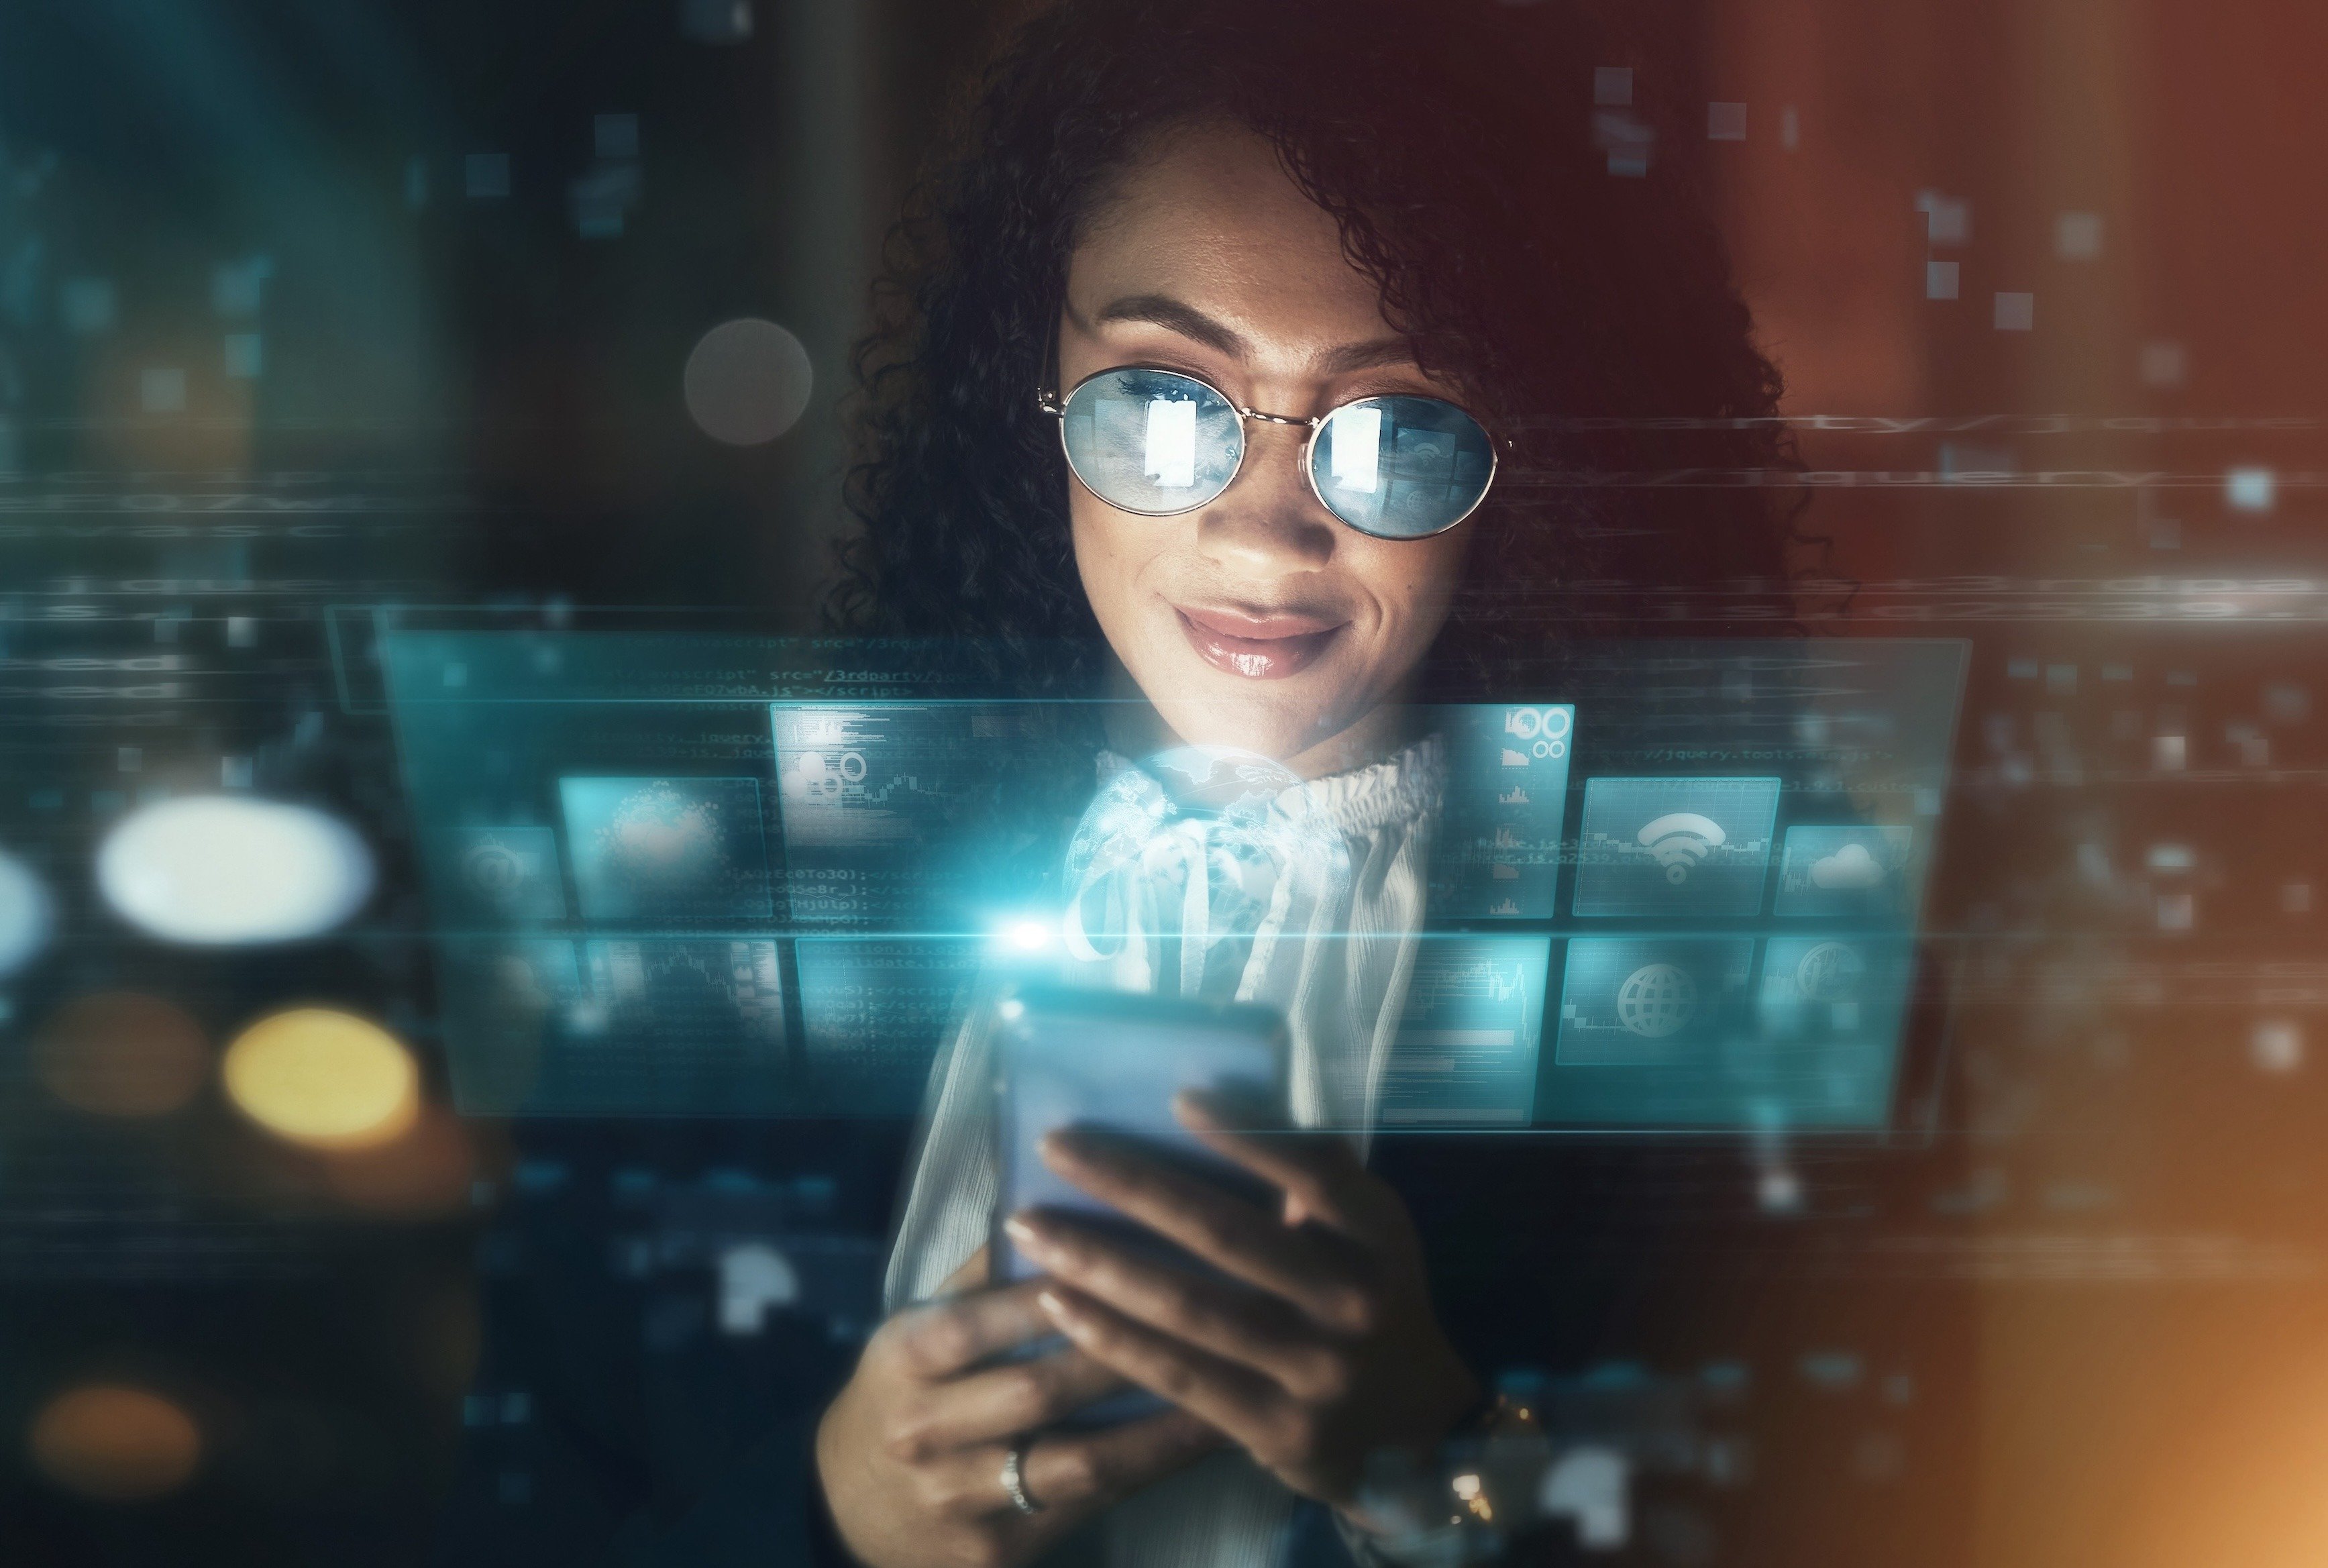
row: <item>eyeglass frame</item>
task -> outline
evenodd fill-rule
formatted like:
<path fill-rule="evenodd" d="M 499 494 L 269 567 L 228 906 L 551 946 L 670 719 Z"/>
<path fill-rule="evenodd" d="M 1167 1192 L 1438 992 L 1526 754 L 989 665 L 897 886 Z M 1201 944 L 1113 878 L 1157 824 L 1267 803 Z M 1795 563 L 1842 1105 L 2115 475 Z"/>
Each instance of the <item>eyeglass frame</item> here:
<path fill-rule="evenodd" d="M 1416 393 L 1375 393 L 1351 399 L 1319 416 L 1307 418 L 1272 413 L 1241 404 L 1201 376 L 1168 367 L 1131 362 L 1092 371 L 1062 394 L 1047 384 L 1037 388 L 1037 407 L 1059 421 L 1060 447 L 1075 481 L 1105 504 L 1140 517 L 1181 516 L 1206 506 L 1225 495 L 1240 475 L 1252 448 L 1243 436 L 1244 423 L 1253 421 L 1309 429 L 1298 461 L 1300 470 L 1318 503 L 1338 522 L 1363 536 L 1392 542 L 1418 542 L 1441 536 L 1464 522 L 1478 509 L 1491 491 L 1500 465 L 1500 450 L 1514 449 L 1510 438 L 1498 438 L 1475 413 L 1450 399 Z M 1235 465 L 1221 488 L 1205 500 L 1168 511 L 1150 511 L 1122 506 L 1101 495 L 1084 480 L 1066 445 L 1065 414 L 1068 402 L 1085 386 L 1098 379 L 1127 371 L 1171 375 L 1197 383 L 1225 403 L 1240 418 L 1241 448 Z M 1478 496 L 1460 514 L 1426 534 L 1381 535 L 1357 526 L 1335 510 L 1318 485 L 1314 464 L 1316 440 L 1327 423 L 1338 414 L 1360 404 L 1401 397 L 1441 403 L 1469 418 L 1487 438 L 1490 467 Z"/>

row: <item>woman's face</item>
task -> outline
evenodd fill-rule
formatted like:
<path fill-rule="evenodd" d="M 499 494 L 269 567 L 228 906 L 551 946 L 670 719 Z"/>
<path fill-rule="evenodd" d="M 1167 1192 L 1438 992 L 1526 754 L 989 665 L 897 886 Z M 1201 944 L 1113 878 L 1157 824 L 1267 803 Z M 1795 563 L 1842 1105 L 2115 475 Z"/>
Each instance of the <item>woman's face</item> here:
<path fill-rule="evenodd" d="M 1069 479 L 1073 538 L 1081 580 L 1112 652 L 1173 736 L 1185 742 L 1238 746 L 1282 759 L 1305 775 L 1332 771 L 1378 749 L 1394 731 L 1394 703 L 1444 623 L 1461 568 L 1469 524 L 1423 540 L 1380 540 L 1351 530 L 1323 507 L 1300 470 L 1305 428 L 1248 421 L 1244 466 L 1220 497 L 1197 511 L 1160 519 L 1120 512 Z M 1456 389 L 1423 374 L 1384 318 L 1376 285 L 1345 259 L 1336 223 L 1284 174 L 1269 144 L 1243 130 L 1203 126 L 1169 133 L 1117 183 L 1071 255 L 1059 343 L 1061 390 L 1098 371 L 1134 363 L 1197 375 L 1243 407 L 1309 418 L 1357 397 L 1405 392 L 1457 399 Z"/>

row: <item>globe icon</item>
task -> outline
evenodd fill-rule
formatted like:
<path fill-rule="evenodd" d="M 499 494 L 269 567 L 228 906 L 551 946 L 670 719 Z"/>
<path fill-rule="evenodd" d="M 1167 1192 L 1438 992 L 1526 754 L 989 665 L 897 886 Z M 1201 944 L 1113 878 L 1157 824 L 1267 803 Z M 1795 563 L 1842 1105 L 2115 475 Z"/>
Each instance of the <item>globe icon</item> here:
<path fill-rule="evenodd" d="M 1664 1039 L 1685 1027 L 1694 1017 L 1697 998 L 1696 983 L 1686 972 L 1671 963 L 1657 962 L 1638 967 L 1619 986 L 1617 997 L 1617 1017 L 1621 1027 L 1633 1035 L 1648 1039 Z"/>

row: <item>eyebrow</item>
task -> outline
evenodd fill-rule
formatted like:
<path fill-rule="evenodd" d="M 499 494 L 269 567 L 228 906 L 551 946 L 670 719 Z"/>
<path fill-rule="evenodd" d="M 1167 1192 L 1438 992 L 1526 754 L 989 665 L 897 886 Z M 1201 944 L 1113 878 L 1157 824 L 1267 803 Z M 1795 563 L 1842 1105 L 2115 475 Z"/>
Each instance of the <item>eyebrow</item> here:
<path fill-rule="evenodd" d="M 1244 358 L 1250 346 L 1245 339 L 1230 327 L 1182 301 L 1158 293 L 1121 297 L 1099 310 L 1094 323 L 1136 322 L 1159 326 L 1231 357 Z M 1366 342 L 1342 344 L 1312 356 L 1312 367 L 1323 374 L 1335 375 L 1386 365 L 1413 363 L 1413 352 L 1404 337 L 1389 337 Z"/>

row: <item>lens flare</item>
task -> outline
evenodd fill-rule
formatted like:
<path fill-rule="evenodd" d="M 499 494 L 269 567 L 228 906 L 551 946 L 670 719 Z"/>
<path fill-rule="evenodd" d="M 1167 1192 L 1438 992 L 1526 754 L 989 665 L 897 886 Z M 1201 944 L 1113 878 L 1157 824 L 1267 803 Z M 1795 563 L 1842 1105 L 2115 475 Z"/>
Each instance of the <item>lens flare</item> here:
<path fill-rule="evenodd" d="M 270 1015 L 248 1027 L 227 1048 L 221 1066 L 226 1093 L 241 1112 L 266 1130 L 292 1141 L 324 1150 L 363 1149 L 390 1142 L 410 1129 L 419 1112 L 417 1065 L 405 1047 L 380 1026 L 351 1014 L 325 1008 L 298 1008 Z"/>
<path fill-rule="evenodd" d="M 33 1044 L 33 1063 L 41 1081 L 60 1101 L 93 1114 L 129 1118 L 160 1117 L 183 1108 L 200 1091 L 211 1066 L 210 1045 L 201 1027 L 187 1012 L 159 998 L 120 992 L 93 994 L 63 1004 L 43 1022 Z"/>
<path fill-rule="evenodd" d="M 133 1386 L 98 1385 L 71 1388 L 51 1400 L 34 1417 L 28 1445 L 35 1468 L 55 1486 L 99 1501 L 132 1502 L 156 1498 L 183 1487 L 199 1467 L 202 1445 L 199 1430 L 190 1413 L 161 1395 Z"/>
<path fill-rule="evenodd" d="M 109 833 L 98 852 L 97 882 L 105 899 L 125 920 L 155 936 L 172 942 L 211 945 L 290 941 L 321 934 L 353 915 L 369 896 L 373 883 L 373 859 L 361 839 L 343 822 L 312 808 L 236 796 L 201 796 L 157 803 L 133 812 Z"/>

